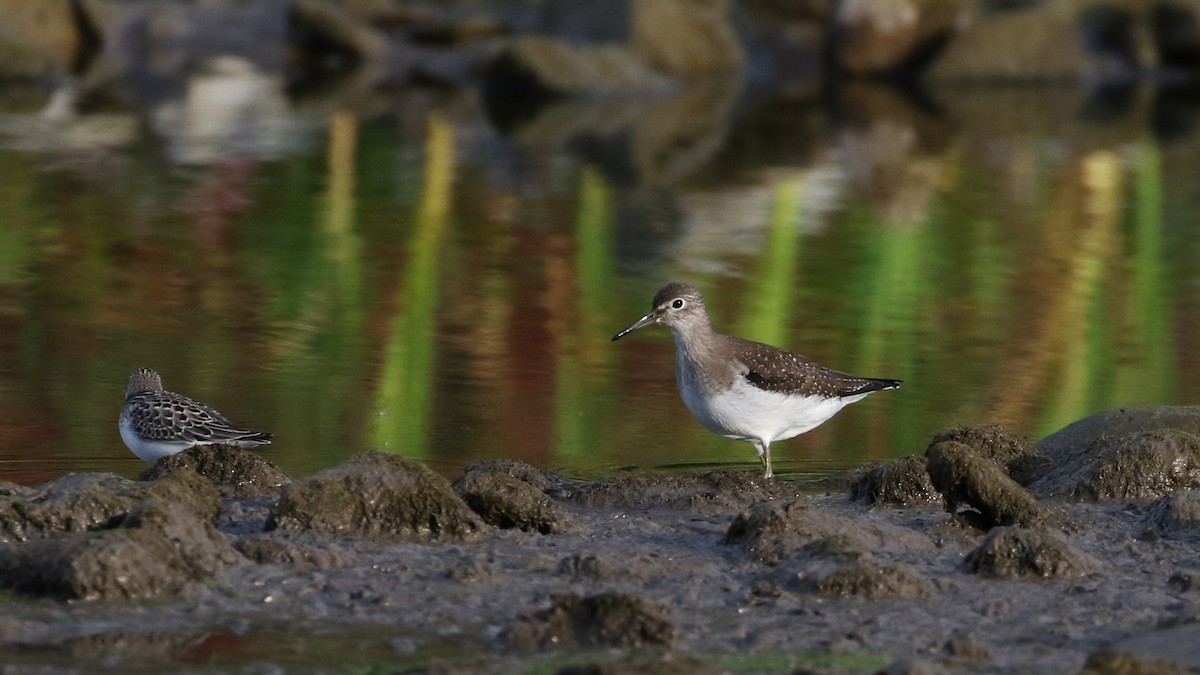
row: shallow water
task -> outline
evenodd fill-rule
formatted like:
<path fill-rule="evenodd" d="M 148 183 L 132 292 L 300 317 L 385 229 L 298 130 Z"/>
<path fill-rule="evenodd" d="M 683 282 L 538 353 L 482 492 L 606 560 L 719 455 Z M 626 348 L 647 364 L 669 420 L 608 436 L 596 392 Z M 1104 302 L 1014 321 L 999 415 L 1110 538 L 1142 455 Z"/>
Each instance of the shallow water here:
<path fill-rule="evenodd" d="M 903 388 L 852 405 L 819 429 L 773 447 L 777 473 L 798 478 L 923 450 L 931 434 L 950 425 L 999 422 L 1036 437 L 1096 410 L 1133 403 L 1200 404 L 1200 146 L 1190 127 L 1159 125 L 1152 91 L 1134 92 L 1121 114 L 1093 115 L 1087 90 L 1011 89 L 936 92 L 919 107 L 886 89 L 846 89 L 831 99 L 812 93 L 720 93 L 683 119 L 673 100 L 551 107 L 518 128 L 499 128 L 470 94 L 399 92 L 352 110 L 321 111 L 266 93 L 206 126 L 179 109 L 120 107 L 57 115 L 50 89 L 7 91 L 0 107 L 0 479 L 33 485 L 71 471 L 111 471 L 132 477 L 145 467 L 121 443 L 115 424 L 129 372 L 145 365 L 160 371 L 168 388 L 209 403 L 242 425 L 276 434 L 265 455 L 293 475 L 310 474 L 372 446 L 421 460 L 450 477 L 480 459 L 512 457 L 581 477 L 620 472 L 690 471 L 713 466 L 758 467 L 750 445 L 714 437 L 693 421 L 675 392 L 671 335 L 657 328 L 611 344 L 610 337 L 647 311 L 652 294 L 667 280 L 688 280 L 705 291 L 716 328 L 789 348 L 842 371 L 906 380 Z"/>

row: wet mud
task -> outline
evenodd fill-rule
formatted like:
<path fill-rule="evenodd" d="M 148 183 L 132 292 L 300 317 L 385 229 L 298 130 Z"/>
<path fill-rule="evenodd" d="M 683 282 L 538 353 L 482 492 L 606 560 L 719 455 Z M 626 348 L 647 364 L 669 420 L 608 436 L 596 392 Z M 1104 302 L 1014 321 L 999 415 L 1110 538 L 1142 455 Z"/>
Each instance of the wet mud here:
<path fill-rule="evenodd" d="M 0 486 L 0 663 L 34 672 L 94 668 L 151 672 L 185 665 L 189 672 L 284 670 L 410 672 L 815 672 L 1176 673 L 1200 669 L 1200 658 L 1190 646 L 1200 637 L 1200 522 L 1199 409 L 1143 408 L 1100 413 L 1034 444 L 996 427 L 958 428 L 932 438 L 926 452 L 811 486 L 761 479 L 754 468 L 687 475 L 612 477 L 582 484 L 516 461 L 473 465 L 453 484 L 414 461 L 368 452 L 313 476 L 292 480 L 256 454 L 230 448 L 199 448 L 161 462 L 135 482 L 104 474 L 67 476 L 38 487 Z"/>

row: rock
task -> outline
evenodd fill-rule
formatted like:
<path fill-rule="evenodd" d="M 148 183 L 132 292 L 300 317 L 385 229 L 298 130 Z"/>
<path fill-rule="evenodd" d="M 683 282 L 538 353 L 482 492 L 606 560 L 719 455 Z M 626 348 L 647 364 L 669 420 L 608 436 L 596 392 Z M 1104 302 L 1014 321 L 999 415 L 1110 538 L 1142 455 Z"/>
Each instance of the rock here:
<path fill-rule="evenodd" d="M 1161 61 L 1165 66 L 1196 70 L 1200 65 L 1200 13 L 1196 5 L 1185 0 L 1166 0 L 1154 3 L 1152 21 Z"/>
<path fill-rule="evenodd" d="M 1074 423 L 1038 442 L 1036 447 L 1051 461 L 1042 476 L 1029 486 L 1040 497 L 1066 496 L 1083 500 L 1135 499 L 1146 500 L 1159 498 L 1176 489 L 1194 486 L 1200 475 L 1197 452 L 1200 436 L 1200 407 L 1143 406 L 1115 409 L 1097 413 Z"/>
<path fill-rule="evenodd" d="M 662 95 L 674 92 L 690 81 L 704 82 L 718 76 L 737 78 L 746 65 L 746 55 L 739 35 L 733 24 L 731 0 L 632 0 L 627 7 L 630 14 L 629 40 L 625 42 L 601 42 L 597 44 L 579 44 L 578 40 L 540 35 L 523 35 L 513 39 L 486 69 L 487 87 L 537 99 L 544 99 L 559 95 L 589 98 L 600 96 Z"/>
<path fill-rule="evenodd" d="M 834 19 L 831 52 L 838 67 L 849 73 L 858 75 L 890 73 L 913 69 L 923 64 L 938 44 L 951 35 L 970 4 L 964 0 L 842 0 Z"/>
<path fill-rule="evenodd" d="M 738 514 L 722 540 L 722 544 L 739 546 L 753 557 L 768 564 L 775 564 L 788 555 L 817 540 L 837 536 L 849 538 L 858 548 L 872 551 L 893 542 L 920 550 L 932 547 L 932 543 L 925 537 L 912 531 L 896 527 L 883 527 L 832 514 L 823 509 L 809 508 L 807 501 L 763 501 Z"/>
<path fill-rule="evenodd" d="M 91 532 L 78 532 L 18 543 L 0 545 L 0 586 L 25 594 L 72 600 L 112 600 L 157 598 L 183 595 L 212 578 L 223 568 L 237 563 L 243 559 L 209 521 L 200 518 L 188 507 L 157 498 L 150 498 L 137 504 L 117 528 Z"/>
<path fill-rule="evenodd" d="M 466 504 L 487 523 L 502 529 L 516 528 L 525 531 L 534 531 L 546 534 L 561 532 L 569 526 L 569 520 L 559 504 L 554 503 L 538 485 L 550 483 L 544 476 L 539 476 L 531 466 L 528 471 L 509 466 L 474 467 L 468 469 L 464 476 L 453 484 L 453 488 Z M 534 484 L 517 477 L 510 472 L 533 477 Z"/>
<path fill-rule="evenodd" d="M 669 77 L 657 71 L 623 45 L 577 46 L 552 37 L 531 35 L 518 38 L 488 66 L 486 76 L 489 86 L 542 99 L 558 96 L 607 96 L 632 93 L 663 94 L 672 91 L 676 86 Z"/>
<path fill-rule="evenodd" d="M 1142 68 L 1152 67 L 1155 49 L 1149 42 L 1149 28 L 1145 9 L 1149 3 L 1142 0 L 1117 0 L 1100 4 L 1091 0 L 1057 0 L 1053 2 L 1024 3 L 1024 7 L 1004 12 L 973 12 L 968 21 L 961 21 L 952 38 L 929 67 L 927 76 L 930 80 L 958 83 L 1012 81 L 1058 81 L 1129 75 Z"/>
<path fill-rule="evenodd" d="M 567 497 L 580 505 L 595 508 L 651 508 L 658 507 L 716 511 L 725 511 L 743 509 L 759 501 L 800 498 L 803 494 L 794 485 L 781 481 L 763 479 L 758 471 L 710 471 L 695 475 L 673 476 L 629 476 L 602 478 L 583 486 Z"/>
<path fill-rule="evenodd" d="M 259 564 L 274 564 L 289 568 L 297 572 L 338 568 L 349 564 L 354 560 L 350 553 L 334 542 L 315 540 L 306 542 L 293 536 L 282 535 L 278 533 L 265 533 L 241 537 L 234 546 L 246 557 Z"/>
<path fill-rule="evenodd" d="M 583 555 L 577 554 L 563 558 L 559 562 L 557 572 L 568 575 L 575 581 L 583 580 L 595 581 L 620 577 L 622 572 L 612 565 L 594 555 Z"/>
<path fill-rule="evenodd" d="M 66 532 L 80 532 L 117 527 L 138 502 L 152 498 L 179 505 L 211 523 L 221 510 L 219 495 L 209 483 L 195 475 L 181 475 L 149 482 L 135 482 L 110 474 L 72 474 L 49 482 L 7 502 L 0 502 L 0 541 L 19 541 Z"/>
<path fill-rule="evenodd" d="M 646 653 L 635 653 L 622 660 L 572 665 L 566 666 L 556 671 L 555 675 L 639 675 L 647 673 L 658 675 L 723 675 L 730 672 L 698 657 L 666 651 Z"/>
<path fill-rule="evenodd" d="M 291 478 L 276 466 L 256 453 L 239 447 L 224 445 L 196 446 L 184 452 L 162 458 L 152 467 L 143 472 L 138 479 L 145 481 L 153 480 L 180 472 L 190 472 L 205 478 L 215 486 L 222 497 L 237 499 L 250 499 L 277 494 L 282 487 L 291 482 Z"/>
<path fill-rule="evenodd" d="M 1166 428 L 1105 437 L 1099 435 L 1087 447 L 1061 451 L 1054 458 L 1054 462 L 1030 488 L 1043 497 L 1065 496 L 1084 501 L 1133 500 L 1154 500 L 1178 489 L 1200 487 L 1200 437 L 1188 431 Z"/>
<path fill-rule="evenodd" d="M 1180 593 L 1189 592 L 1195 590 L 1200 589 L 1200 570 L 1194 569 L 1180 569 L 1172 573 L 1168 580 L 1168 587 L 1174 591 Z"/>
<path fill-rule="evenodd" d="M 829 597 L 856 597 L 864 599 L 903 598 L 913 599 L 926 597 L 933 592 L 933 584 L 908 566 L 900 563 L 885 564 L 866 551 L 855 541 L 842 534 L 813 541 L 801 548 L 795 556 L 780 564 L 782 584 L 793 590 Z"/>
<path fill-rule="evenodd" d="M 941 647 L 941 652 L 945 661 L 956 666 L 977 671 L 986 666 L 993 664 L 993 659 L 988 649 L 979 642 L 969 636 L 947 640 Z"/>
<path fill-rule="evenodd" d="M 556 494 L 560 492 L 565 483 L 564 479 L 556 473 L 540 469 L 528 463 L 516 460 L 503 459 L 475 463 L 464 471 L 464 477 L 474 474 L 500 474 L 511 477 L 531 485 L 539 490 L 549 494 Z"/>
<path fill-rule="evenodd" d="M 901 659 L 890 663 L 883 670 L 879 671 L 879 675 L 947 675 L 950 671 L 938 664 L 919 659 Z"/>
<path fill-rule="evenodd" d="M 1130 653 L 1113 651 L 1109 649 L 1102 649 L 1089 655 L 1079 675 L 1185 675 L 1193 671 L 1170 662 L 1136 656 Z"/>
<path fill-rule="evenodd" d="M 85 59 L 90 40 L 95 38 L 88 34 L 88 28 L 74 9 L 75 3 L 70 0 L 43 0 L 33 3 L 16 0 L 0 0 L 0 15 L 5 18 L 0 24 L 0 78 L 37 78 L 52 74 L 67 75 Z"/>
<path fill-rule="evenodd" d="M 5 481 L 0 481 L 0 499 L 13 498 L 20 498 L 29 496 L 33 491 L 33 489 L 18 484 Z"/>
<path fill-rule="evenodd" d="M 928 468 L 932 483 L 943 495 L 948 512 L 956 513 L 959 503 L 966 503 L 980 512 L 986 525 L 1028 525 L 1045 522 L 1051 519 L 1050 511 L 1042 506 L 1033 494 L 1013 481 L 1001 466 L 978 455 L 968 446 L 952 441 L 944 441 L 931 446 L 926 453 Z"/>
<path fill-rule="evenodd" d="M 463 562 L 456 563 L 447 569 L 446 576 L 460 583 L 470 583 L 486 579 L 495 575 L 498 568 L 492 561 L 477 559 L 469 559 Z"/>
<path fill-rule="evenodd" d="M 777 562 L 789 553 L 816 539 L 833 536 L 839 532 L 839 525 L 846 524 L 833 522 L 821 523 L 823 514 L 811 509 L 805 501 L 771 502 L 759 502 L 738 515 L 731 525 L 722 542 L 728 545 L 737 545 L 757 559 L 772 564 Z"/>
<path fill-rule="evenodd" d="M 1173 429 L 1200 436 L 1200 406 L 1136 406 L 1098 412 L 1074 423 L 1036 442 L 1037 449 L 1057 465 L 1079 454 L 1086 454 L 1096 441 L 1163 429 Z"/>
<path fill-rule="evenodd" d="M 1190 490 L 1180 490 L 1161 498 L 1152 505 L 1149 510 L 1148 520 L 1164 534 L 1180 536 L 1191 534 L 1200 534 L 1200 493 Z"/>
<path fill-rule="evenodd" d="M 846 565 L 832 566 L 825 570 L 807 570 L 797 586 L 826 597 L 855 597 L 868 600 L 885 599 L 917 599 L 929 596 L 933 589 L 933 584 L 903 564 L 885 564 L 870 556 Z"/>
<path fill-rule="evenodd" d="M 746 65 L 745 49 L 731 19 L 732 2 L 728 0 L 632 0 L 631 51 L 638 59 L 657 71 L 684 79 L 703 77 L 740 70 Z"/>
<path fill-rule="evenodd" d="M 860 500 L 867 503 L 898 507 L 913 507 L 941 502 L 941 495 L 933 486 L 930 480 L 924 457 L 908 456 L 867 470 L 850 486 L 850 496 L 852 500 Z"/>
<path fill-rule="evenodd" d="M 1099 652 L 1089 657 L 1088 662 L 1096 668 L 1095 673 L 1118 673 L 1122 675 L 1147 673 L 1169 675 L 1176 675 L 1183 672 L 1200 673 L 1200 656 L 1194 647 L 1200 637 L 1200 624 L 1194 621 L 1194 613 L 1190 610 L 1178 619 L 1160 621 L 1158 629 L 1147 627 L 1132 632 L 1125 638 L 1109 644 Z M 1191 604 L 1191 598 L 1185 600 L 1185 607 Z M 1092 656 L 1097 656 L 1097 663 L 1092 664 Z"/>
<path fill-rule="evenodd" d="M 552 608 L 537 612 L 508 631 L 506 641 L 509 648 L 520 650 L 622 648 L 634 648 L 650 646 L 669 646 L 673 639 L 673 627 L 666 617 L 666 610 L 637 596 L 620 593 L 610 592 L 585 597 L 573 594 L 552 596 Z"/>
<path fill-rule="evenodd" d="M 1079 576 L 1096 570 L 1098 565 L 1043 528 L 998 527 L 993 529 L 979 546 L 966 557 L 965 564 L 970 571 L 985 576 L 1008 579 L 1053 578 Z"/>
<path fill-rule="evenodd" d="M 1037 475 L 1038 471 L 1048 463 L 1047 459 L 1041 456 L 1036 447 L 1027 439 L 1011 432 L 1001 425 L 985 425 L 976 427 L 964 426 L 956 427 L 936 434 L 931 441 L 928 448 L 944 441 L 958 442 L 971 448 L 978 456 L 992 461 L 1002 466 L 1013 480 L 1022 485 L 1028 485 Z"/>
<path fill-rule="evenodd" d="M 454 492 L 448 482 L 421 464 L 389 454 L 373 451 L 355 456 L 336 466 L 286 486 L 267 523 L 268 530 L 325 532 L 346 535 L 365 535 L 399 537 L 413 539 L 460 539 L 476 533 L 483 525 L 478 518 Z"/>

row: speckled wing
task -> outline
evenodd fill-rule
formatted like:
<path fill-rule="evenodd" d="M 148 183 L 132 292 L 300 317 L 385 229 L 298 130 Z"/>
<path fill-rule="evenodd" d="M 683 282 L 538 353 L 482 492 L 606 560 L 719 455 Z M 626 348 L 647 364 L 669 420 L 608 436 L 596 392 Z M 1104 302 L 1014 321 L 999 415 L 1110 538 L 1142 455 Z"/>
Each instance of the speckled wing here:
<path fill-rule="evenodd" d="M 760 343 L 730 337 L 734 355 L 745 367 L 743 375 L 750 384 L 762 390 L 782 393 L 829 398 L 854 396 L 897 387 L 901 381 L 858 377 L 832 370 L 797 354 Z"/>
<path fill-rule="evenodd" d="M 144 439 L 156 441 L 178 441 L 196 444 L 205 444 L 225 442 L 253 445 L 270 443 L 271 434 L 241 429 L 233 426 L 228 419 L 210 407 L 181 395 L 165 391 L 151 391 L 131 398 L 129 402 L 131 423 L 134 431 Z"/>

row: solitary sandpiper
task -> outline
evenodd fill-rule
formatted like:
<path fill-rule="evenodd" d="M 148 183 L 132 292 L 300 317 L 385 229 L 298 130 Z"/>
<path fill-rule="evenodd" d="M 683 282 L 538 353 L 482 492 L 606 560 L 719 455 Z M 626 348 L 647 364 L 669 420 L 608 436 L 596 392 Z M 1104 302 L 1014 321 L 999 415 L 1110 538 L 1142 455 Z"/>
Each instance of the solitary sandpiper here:
<path fill-rule="evenodd" d="M 673 331 L 676 353 L 676 381 L 684 403 L 698 421 L 715 434 L 753 443 L 765 470 L 764 478 L 772 477 L 770 443 L 791 438 L 821 425 L 844 407 L 878 391 L 898 388 L 901 380 L 862 378 L 831 370 L 796 354 L 772 346 L 714 332 L 701 294 L 692 286 L 674 281 L 661 289 L 652 302 L 653 310 L 613 337 L 613 341 L 648 325 L 661 324 Z"/>
<path fill-rule="evenodd" d="M 146 462 L 153 463 L 163 457 L 176 454 L 197 445 L 223 444 L 252 447 L 271 443 L 271 433 L 252 431 L 236 427 L 225 417 L 210 407 L 179 394 L 164 390 L 159 373 L 143 367 L 132 374 L 126 392 L 125 403 L 120 413 L 119 424 L 121 438 L 135 455 Z"/>

